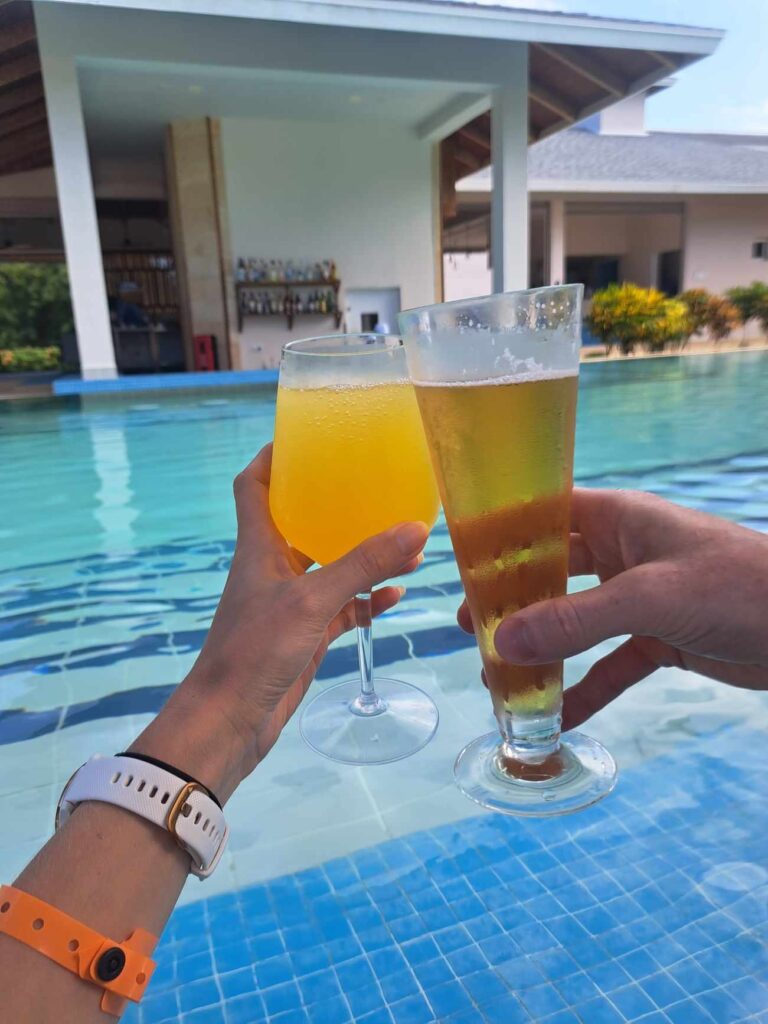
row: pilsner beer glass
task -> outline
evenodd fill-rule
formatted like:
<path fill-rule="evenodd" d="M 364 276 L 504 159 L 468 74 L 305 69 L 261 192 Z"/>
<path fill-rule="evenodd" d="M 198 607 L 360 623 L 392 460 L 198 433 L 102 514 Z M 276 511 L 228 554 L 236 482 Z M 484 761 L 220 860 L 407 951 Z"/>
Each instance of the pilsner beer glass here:
<path fill-rule="evenodd" d="M 432 527 L 439 511 L 439 499 L 415 396 L 409 380 L 403 346 L 399 337 L 380 335 L 340 335 L 288 343 L 283 349 L 277 398 L 275 434 L 269 504 L 274 521 L 288 543 L 321 565 L 339 558 L 368 537 L 406 520 L 420 520 Z M 371 593 L 356 597 L 360 678 L 325 688 L 305 709 L 299 722 L 302 735 L 310 746 L 331 759 L 352 764 L 385 764 L 413 754 L 430 740 L 438 724 L 438 711 L 432 700 L 416 686 L 397 680 L 373 677 L 371 621 Z"/>
<path fill-rule="evenodd" d="M 426 435 L 499 729 L 467 745 L 454 765 L 457 784 L 473 800 L 496 811 L 524 815 L 552 815 L 581 809 L 608 794 L 615 784 L 616 768 L 611 756 L 597 741 L 573 732 L 561 740 L 562 662 L 532 666 L 513 666 L 501 660 L 494 646 L 494 633 L 502 619 L 527 605 L 566 593 L 575 420 L 578 381 L 582 285 L 536 289 L 448 303 L 404 312 L 399 321 Z"/>

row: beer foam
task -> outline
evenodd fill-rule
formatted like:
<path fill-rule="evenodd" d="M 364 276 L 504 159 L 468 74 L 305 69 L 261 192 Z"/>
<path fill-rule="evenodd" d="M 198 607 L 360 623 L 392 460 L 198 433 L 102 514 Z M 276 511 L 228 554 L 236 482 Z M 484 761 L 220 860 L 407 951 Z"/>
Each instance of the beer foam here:
<path fill-rule="evenodd" d="M 413 380 L 414 385 L 420 387 L 470 387 L 530 383 L 550 380 L 578 377 L 578 370 L 545 370 L 541 367 L 534 369 L 525 369 L 495 377 L 477 378 L 462 380 L 441 381 L 435 380 Z"/>

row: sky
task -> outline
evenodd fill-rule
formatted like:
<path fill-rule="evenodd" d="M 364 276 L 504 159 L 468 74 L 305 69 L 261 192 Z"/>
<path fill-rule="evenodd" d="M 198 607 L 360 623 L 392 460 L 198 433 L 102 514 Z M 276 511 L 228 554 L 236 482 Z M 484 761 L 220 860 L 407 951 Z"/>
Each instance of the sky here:
<path fill-rule="evenodd" d="M 649 100 L 647 107 L 647 127 L 652 130 L 757 132 L 768 133 L 768 60 L 765 55 L 768 38 L 768 0 L 508 0 L 506 6 L 552 10 L 725 29 L 726 35 L 713 55 L 677 74 L 675 85 Z M 498 4 L 501 0 L 486 0 Z"/>

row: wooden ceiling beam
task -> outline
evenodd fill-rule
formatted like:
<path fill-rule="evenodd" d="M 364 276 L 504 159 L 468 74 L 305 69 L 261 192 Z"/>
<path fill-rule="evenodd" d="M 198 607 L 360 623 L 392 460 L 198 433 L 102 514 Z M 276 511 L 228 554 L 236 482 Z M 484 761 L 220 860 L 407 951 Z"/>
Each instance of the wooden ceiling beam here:
<path fill-rule="evenodd" d="M 0 176 L 6 176 L 12 174 L 21 173 L 39 168 L 52 166 L 52 155 L 50 147 L 38 149 L 29 153 L 24 157 L 6 160 L 0 159 Z"/>
<path fill-rule="evenodd" d="M 0 115 L 10 112 L 24 106 L 44 99 L 42 80 L 38 79 L 13 85 L 0 92 Z"/>
<path fill-rule="evenodd" d="M 0 88 L 4 88 L 13 84 L 40 73 L 40 64 L 37 52 L 32 52 L 4 62 L 0 62 Z"/>
<path fill-rule="evenodd" d="M 36 29 L 34 21 L 31 17 L 15 21 L 9 24 L 2 24 L 9 19 L 0 19 L 0 53 L 4 53 L 31 43 L 36 43 Z"/>
<path fill-rule="evenodd" d="M 676 61 L 657 51 L 644 51 L 661 66 L 670 71 L 679 71 L 679 65 Z"/>
<path fill-rule="evenodd" d="M 487 165 L 488 161 L 484 161 L 468 150 L 457 145 L 455 151 L 455 159 L 466 167 L 473 171 L 478 170 Z"/>
<path fill-rule="evenodd" d="M 566 50 L 558 45 L 540 44 L 534 44 L 535 48 L 562 65 L 577 73 L 595 85 L 599 86 L 618 98 L 623 97 L 627 90 L 627 83 L 584 53 L 580 51 L 576 54 L 571 50 Z"/>
<path fill-rule="evenodd" d="M 47 123 L 47 116 L 45 103 L 42 99 L 33 103 L 20 107 L 4 114 L 0 114 L 0 146 L 7 135 L 20 129 L 39 124 Z"/>
<path fill-rule="evenodd" d="M 50 145 L 47 123 L 35 125 L 7 134 L 0 141 L 0 159 L 10 160 L 23 157 L 28 153 Z"/>
<path fill-rule="evenodd" d="M 579 113 L 566 99 L 535 80 L 531 80 L 529 84 L 529 96 L 537 102 L 559 116 L 565 123 L 573 123 L 578 119 Z"/>
<path fill-rule="evenodd" d="M 459 129 L 458 134 L 461 139 L 465 139 L 490 153 L 491 147 L 490 136 L 485 134 L 469 125 Z"/>

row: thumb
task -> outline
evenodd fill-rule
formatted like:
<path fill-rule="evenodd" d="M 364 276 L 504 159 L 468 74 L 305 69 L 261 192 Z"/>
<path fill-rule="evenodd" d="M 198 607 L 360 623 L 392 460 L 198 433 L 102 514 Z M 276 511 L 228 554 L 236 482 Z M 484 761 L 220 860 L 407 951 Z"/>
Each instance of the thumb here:
<path fill-rule="evenodd" d="M 514 664 L 539 664 L 557 661 L 584 651 L 609 638 L 629 634 L 648 636 L 660 635 L 659 620 L 663 620 L 663 609 L 658 607 L 663 598 L 647 585 L 648 574 L 639 569 L 623 573 L 596 587 L 574 594 L 543 601 L 523 609 L 501 622 L 495 633 L 495 648 L 503 659 Z"/>
<path fill-rule="evenodd" d="M 312 574 L 320 583 L 327 614 L 332 615 L 356 595 L 367 592 L 387 579 L 395 576 L 419 554 L 427 540 L 429 529 L 423 522 L 403 523 L 364 541 L 341 558 L 317 570 Z"/>

